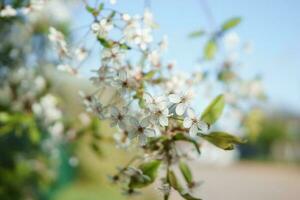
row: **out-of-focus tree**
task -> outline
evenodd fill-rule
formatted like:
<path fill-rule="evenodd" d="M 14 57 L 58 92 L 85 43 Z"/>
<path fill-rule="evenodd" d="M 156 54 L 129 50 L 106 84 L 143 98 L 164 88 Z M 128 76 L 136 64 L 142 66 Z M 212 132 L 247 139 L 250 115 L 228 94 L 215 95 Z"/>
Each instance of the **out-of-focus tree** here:
<path fill-rule="evenodd" d="M 49 26 L 56 27 L 68 35 L 68 13 L 64 5 L 57 1 L 46 2 L 40 1 L 13 0 L 13 1 L 0 1 L 0 35 L 1 39 L 0 48 L 0 144 L 0 199 L 49 199 L 53 190 L 70 180 L 75 168 L 78 164 L 78 159 L 73 155 L 76 151 L 77 141 L 85 134 L 91 133 L 93 140 L 92 147 L 95 151 L 100 152 L 97 142 L 100 138 L 99 133 L 99 122 L 85 113 L 72 118 L 66 114 L 66 107 L 52 87 L 55 80 L 49 78 L 49 69 L 55 65 L 58 59 L 51 52 L 48 37 Z M 53 17 L 53 12 L 59 10 L 63 12 Z"/>

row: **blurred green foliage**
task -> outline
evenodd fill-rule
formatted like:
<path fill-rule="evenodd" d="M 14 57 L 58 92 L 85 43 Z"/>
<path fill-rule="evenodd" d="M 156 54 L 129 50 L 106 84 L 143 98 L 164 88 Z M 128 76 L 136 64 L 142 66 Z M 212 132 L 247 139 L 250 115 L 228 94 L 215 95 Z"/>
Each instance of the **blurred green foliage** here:
<path fill-rule="evenodd" d="M 242 158 L 247 159 L 271 160 L 275 161 L 294 162 L 298 163 L 300 160 L 299 152 L 300 138 L 300 120 L 299 116 L 287 112 L 281 111 L 275 111 L 271 114 L 263 114 L 259 109 L 255 109 L 251 112 L 250 112 L 244 122 L 248 136 L 248 143 L 240 147 Z"/>

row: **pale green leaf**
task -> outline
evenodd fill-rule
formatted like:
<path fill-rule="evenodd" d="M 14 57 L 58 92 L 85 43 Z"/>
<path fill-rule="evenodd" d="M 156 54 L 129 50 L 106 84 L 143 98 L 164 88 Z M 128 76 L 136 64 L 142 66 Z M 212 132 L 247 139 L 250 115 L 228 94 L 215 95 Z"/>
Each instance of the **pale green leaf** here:
<path fill-rule="evenodd" d="M 214 58 L 217 51 L 217 45 L 215 40 L 209 40 L 205 46 L 204 51 L 204 58 L 208 60 L 210 60 Z"/>
<path fill-rule="evenodd" d="M 206 32 L 202 30 L 198 30 L 198 31 L 191 32 L 189 35 L 190 38 L 197 38 L 203 36 L 205 33 Z"/>
<path fill-rule="evenodd" d="M 225 105 L 224 95 L 219 95 L 214 99 L 204 111 L 201 116 L 201 120 L 202 120 L 208 124 L 210 125 L 217 121 L 218 119 L 221 115 Z"/>
<path fill-rule="evenodd" d="M 222 26 L 222 31 L 226 31 L 235 27 L 241 22 L 241 18 L 239 17 L 234 17 L 236 18 L 232 18 L 225 22 Z"/>
<path fill-rule="evenodd" d="M 210 134 L 206 135 L 203 134 L 201 135 L 203 138 L 216 146 L 225 150 L 233 150 L 235 144 L 242 144 L 246 142 L 244 141 L 238 137 L 225 132 L 211 132 Z"/>
<path fill-rule="evenodd" d="M 193 180 L 191 171 L 189 167 L 185 162 L 181 160 L 179 163 L 179 167 L 182 174 L 187 183 L 189 184 L 193 182 Z"/>

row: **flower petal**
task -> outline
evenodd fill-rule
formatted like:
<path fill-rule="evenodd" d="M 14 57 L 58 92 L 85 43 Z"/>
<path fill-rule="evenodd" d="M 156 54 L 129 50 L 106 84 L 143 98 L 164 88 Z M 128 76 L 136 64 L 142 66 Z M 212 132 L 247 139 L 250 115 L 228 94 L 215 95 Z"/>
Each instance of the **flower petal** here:
<path fill-rule="evenodd" d="M 179 103 L 181 99 L 180 96 L 179 96 L 175 94 L 170 94 L 169 97 L 170 102 L 175 103 Z"/>
<path fill-rule="evenodd" d="M 144 131 L 144 135 L 146 135 L 148 137 L 155 137 L 156 135 L 156 133 L 154 129 L 150 128 L 146 128 Z"/>
<path fill-rule="evenodd" d="M 192 124 L 192 120 L 190 118 L 186 117 L 187 118 L 184 118 L 183 124 L 184 128 L 190 128 Z"/>
<path fill-rule="evenodd" d="M 198 128 L 196 124 L 193 124 L 190 129 L 189 131 L 189 135 L 194 138 L 195 137 L 197 136 Z"/>
<path fill-rule="evenodd" d="M 143 118 L 140 123 L 140 124 L 142 127 L 146 127 L 149 126 L 151 118 L 152 117 L 148 116 L 144 118 Z"/>
<path fill-rule="evenodd" d="M 177 115 L 179 115 L 179 116 L 184 114 L 184 113 L 186 109 L 186 105 L 182 103 L 181 103 L 176 106 L 176 110 L 175 110 Z"/>
<path fill-rule="evenodd" d="M 111 108 L 111 114 L 113 117 L 117 117 L 120 112 L 119 111 L 117 107 L 113 106 Z"/>
<path fill-rule="evenodd" d="M 168 126 L 168 117 L 166 116 L 160 116 L 159 118 L 159 122 L 161 126 Z"/>
<path fill-rule="evenodd" d="M 205 134 L 209 133 L 208 132 L 208 128 L 209 130 L 208 124 L 202 121 L 198 121 L 200 122 L 197 122 L 197 125 L 201 132 Z"/>

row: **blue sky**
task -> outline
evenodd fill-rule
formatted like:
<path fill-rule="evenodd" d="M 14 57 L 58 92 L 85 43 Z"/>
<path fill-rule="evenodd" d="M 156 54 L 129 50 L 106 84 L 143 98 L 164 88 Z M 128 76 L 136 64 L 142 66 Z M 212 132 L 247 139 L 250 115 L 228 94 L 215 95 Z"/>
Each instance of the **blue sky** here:
<path fill-rule="evenodd" d="M 168 57 L 176 59 L 180 68 L 183 69 L 193 70 L 196 60 L 201 54 L 201 44 L 196 40 L 191 40 L 187 38 L 188 33 L 200 28 L 214 28 L 204 11 L 203 5 L 208 5 L 209 9 L 213 16 L 215 25 L 219 25 L 225 20 L 231 17 L 240 16 L 243 18 L 242 24 L 234 30 L 240 35 L 241 40 L 252 41 L 254 48 L 253 53 L 242 58 L 246 66 L 243 70 L 243 74 L 251 76 L 258 73 L 262 75 L 266 91 L 269 97 L 269 101 L 276 107 L 283 107 L 295 111 L 300 112 L 300 13 L 300 1 L 296 0 L 251 0 L 246 1 L 236 0 L 175 0 L 151 0 L 151 9 L 154 14 L 156 21 L 160 24 L 159 35 L 167 34 L 169 38 L 170 48 L 168 52 Z M 141 13 L 144 8 L 144 0 L 118 0 L 116 8 L 127 11 L 130 13 Z M 84 24 L 87 19 L 85 15 L 79 17 L 78 24 Z"/>

